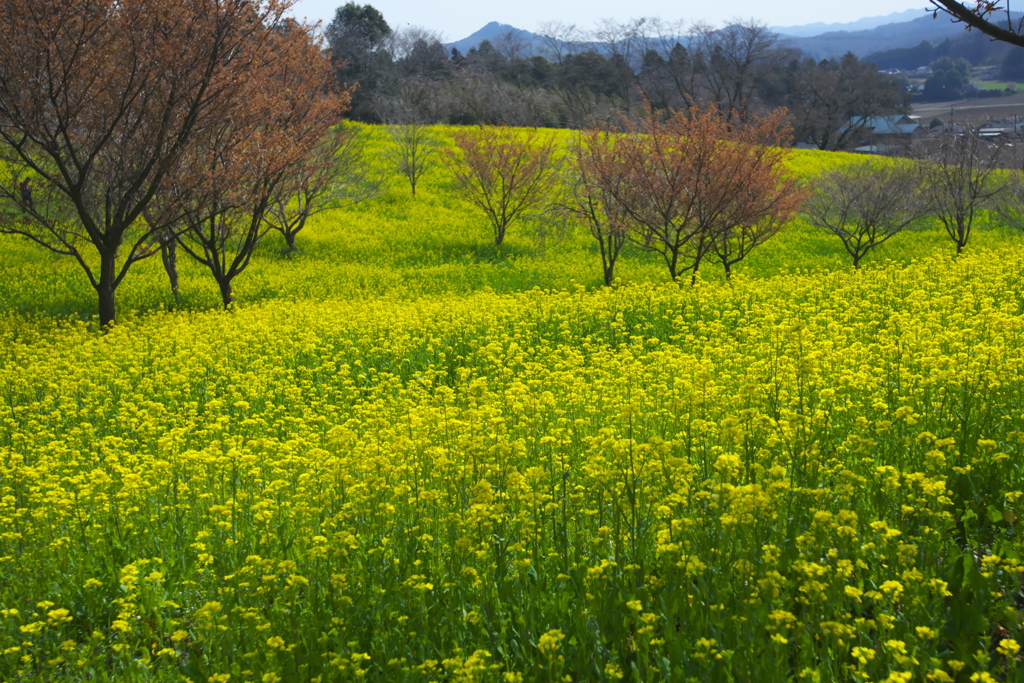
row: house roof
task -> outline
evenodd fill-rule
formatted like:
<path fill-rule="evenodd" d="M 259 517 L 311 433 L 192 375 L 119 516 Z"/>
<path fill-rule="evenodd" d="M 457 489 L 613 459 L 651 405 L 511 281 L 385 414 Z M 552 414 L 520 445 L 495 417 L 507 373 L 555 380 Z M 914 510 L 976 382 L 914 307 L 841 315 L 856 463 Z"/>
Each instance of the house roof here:
<path fill-rule="evenodd" d="M 865 133 L 873 133 L 879 135 L 909 135 L 923 127 L 913 118 L 904 114 L 897 114 L 893 115 L 868 117 L 862 126 Z M 860 127 L 862 120 L 858 117 L 851 117 L 844 129 L 844 131 L 852 127 Z"/>

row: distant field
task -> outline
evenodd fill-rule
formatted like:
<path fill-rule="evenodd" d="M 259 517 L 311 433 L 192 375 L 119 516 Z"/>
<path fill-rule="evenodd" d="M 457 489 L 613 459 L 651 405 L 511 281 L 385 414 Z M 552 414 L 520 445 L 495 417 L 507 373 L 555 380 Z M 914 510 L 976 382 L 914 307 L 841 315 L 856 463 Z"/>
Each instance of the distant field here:
<path fill-rule="evenodd" d="M 1005 90 L 1009 87 L 1015 91 L 1017 90 L 1017 84 L 1011 82 L 989 81 L 982 81 L 975 84 L 979 89 L 986 90 Z"/>
<path fill-rule="evenodd" d="M 969 120 L 980 121 L 991 118 L 1000 118 L 1017 116 L 1024 121 L 1024 93 L 1019 93 L 1004 97 L 961 100 L 952 102 L 915 103 L 912 107 L 911 113 L 929 121 L 934 116 L 939 116 L 948 121 L 951 107 L 954 111 L 953 118 L 958 121 Z"/>

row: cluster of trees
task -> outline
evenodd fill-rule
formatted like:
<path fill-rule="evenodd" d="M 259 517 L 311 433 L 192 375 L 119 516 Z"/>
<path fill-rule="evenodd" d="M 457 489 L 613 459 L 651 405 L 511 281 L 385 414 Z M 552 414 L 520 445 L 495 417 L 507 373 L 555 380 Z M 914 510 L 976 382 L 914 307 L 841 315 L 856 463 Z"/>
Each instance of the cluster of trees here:
<path fill-rule="evenodd" d="M 660 117 L 649 107 L 644 118 L 579 131 L 563 158 L 556 160 L 553 137 L 496 126 L 469 128 L 456 132 L 456 148 L 441 155 L 455 178 L 457 190 L 484 213 L 494 230 L 495 243 L 500 246 L 511 223 L 527 215 L 562 215 L 587 228 L 598 244 L 605 284 L 612 284 L 619 254 L 628 243 L 662 256 L 671 278 L 678 281 L 688 274 L 692 282 L 703 262 L 721 264 L 728 280 L 735 265 L 778 232 L 781 225 L 798 213 L 810 224 L 839 238 L 857 269 L 869 252 L 899 233 L 941 224 L 960 255 L 966 248 L 982 211 L 998 212 L 1008 224 L 1024 229 L 1024 174 L 1020 154 L 1012 147 L 994 145 L 975 132 L 919 141 L 908 158 L 869 157 L 832 170 L 804 186 L 784 173 L 785 143 L 791 133 L 780 110 L 744 123 L 729 120 L 712 105 Z"/>
<path fill-rule="evenodd" d="M 714 105 L 679 111 L 664 119 L 648 106 L 645 117 L 635 122 L 624 118 L 617 127 L 606 125 L 579 132 L 564 158 L 556 162 L 553 136 L 495 126 L 462 129 L 455 134 L 456 147 L 443 155 L 460 193 L 484 213 L 494 230 L 495 244 L 500 246 L 512 221 L 532 213 L 557 213 L 586 227 L 599 245 L 605 284 L 612 284 L 618 256 L 628 241 L 663 258 L 671 278 L 678 281 L 689 273 L 692 281 L 705 260 L 721 264 L 728 279 L 734 266 L 773 235 L 795 213 L 804 194 L 783 168 L 790 129 L 784 124 L 785 112 L 779 111 L 744 122 L 731 120 Z"/>
<path fill-rule="evenodd" d="M 341 84 L 361 83 L 353 98 L 351 117 L 368 122 L 445 122 L 457 124 L 498 123 L 521 126 L 584 127 L 592 121 L 616 121 L 621 116 L 643 116 L 644 101 L 659 110 L 686 110 L 692 103 L 713 104 L 728 119 L 747 120 L 756 113 L 786 106 L 797 139 L 809 139 L 823 149 L 837 149 L 850 141 L 839 133 L 851 116 L 869 117 L 894 112 L 907 104 L 900 84 L 852 54 L 819 62 L 783 45 L 765 26 L 749 21 L 718 28 L 707 24 L 686 25 L 658 20 L 603 21 L 590 33 L 571 25 L 552 23 L 541 28 L 539 45 L 530 41 L 520 32 L 510 31 L 463 54 L 446 50 L 438 35 L 419 29 L 393 31 L 375 8 L 350 2 L 339 9 L 325 33 Z"/>
<path fill-rule="evenodd" d="M 995 211 L 1012 225 L 1024 228 L 1024 180 L 1019 153 L 1015 149 L 991 144 L 974 131 L 920 141 L 912 148 L 912 157 L 908 159 L 873 158 L 833 170 L 815 181 L 816 189 L 804 206 L 803 215 L 809 223 L 841 239 L 856 268 L 868 252 L 903 231 L 924 228 L 930 223 L 921 220 L 929 217 L 941 224 L 959 256 L 967 246 L 981 211 Z"/>
<path fill-rule="evenodd" d="M 944 101 L 961 99 L 973 89 L 969 82 L 971 64 L 962 58 L 941 57 L 929 65 L 933 73 L 925 82 L 922 100 L 931 101 Z"/>
<path fill-rule="evenodd" d="M 20 236 L 77 261 L 97 294 L 100 325 L 109 325 L 116 317 L 115 293 L 135 263 L 161 252 L 176 291 L 176 254 L 179 247 L 210 269 L 220 288 L 225 306 L 232 301 L 232 281 L 248 264 L 258 242 L 272 227 L 294 236 L 309 215 L 352 197 L 347 180 L 354 167 L 341 152 L 351 141 L 344 129 L 329 134 L 348 106 L 351 91 L 338 87 L 333 66 L 309 27 L 285 17 L 286 2 L 241 0 L 167 0 L 158 7 L 144 0 L 10 0 L 0 28 L 0 231 Z"/>
<path fill-rule="evenodd" d="M 890 49 L 866 55 L 865 60 L 874 63 L 881 69 L 897 69 L 901 71 L 911 71 L 945 57 L 956 59 L 964 59 L 973 65 L 996 64 L 1006 65 L 1014 62 L 1018 51 L 1006 43 L 995 42 L 980 32 L 972 31 L 953 38 L 948 38 L 940 42 L 923 41 L 916 46 Z"/>

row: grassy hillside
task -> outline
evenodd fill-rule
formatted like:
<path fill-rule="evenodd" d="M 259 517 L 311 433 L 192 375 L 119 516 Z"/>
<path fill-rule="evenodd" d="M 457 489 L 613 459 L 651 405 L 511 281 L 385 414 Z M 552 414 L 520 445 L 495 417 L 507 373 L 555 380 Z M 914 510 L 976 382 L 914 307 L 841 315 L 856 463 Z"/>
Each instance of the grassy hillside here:
<path fill-rule="evenodd" d="M 130 274 L 117 326 L 100 336 L 89 319 L 94 303 L 71 265 L 5 240 L 0 278 L 0 680 L 249 681 L 718 681 L 1017 680 L 1022 576 L 1018 513 L 1024 492 L 1024 317 L 1020 236 L 993 225 L 956 261 L 944 235 L 932 227 L 895 237 L 854 273 L 838 242 L 797 222 L 745 262 L 731 284 L 710 267 L 694 288 L 667 283 L 663 265 L 636 250 L 623 257 L 621 286 L 601 289 L 599 258 L 581 230 L 549 223 L 515 227 L 501 252 L 488 245 L 487 225 L 451 194 L 447 176 L 437 168 L 415 200 L 397 179 L 381 199 L 321 218 L 298 237 L 302 252 L 287 260 L 273 239 L 238 281 L 239 309 L 216 311 L 217 293 L 201 271 L 185 267 L 183 305 L 175 309 L 157 262 Z M 844 157 L 810 152 L 793 155 L 793 171 L 809 177 Z"/>

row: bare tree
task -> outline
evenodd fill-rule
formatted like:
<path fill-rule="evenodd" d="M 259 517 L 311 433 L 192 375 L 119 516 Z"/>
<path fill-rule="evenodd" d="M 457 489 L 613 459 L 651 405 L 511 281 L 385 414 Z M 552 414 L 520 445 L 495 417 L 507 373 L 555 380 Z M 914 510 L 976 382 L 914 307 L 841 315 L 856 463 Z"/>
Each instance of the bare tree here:
<path fill-rule="evenodd" d="M 178 230 L 178 243 L 183 250 L 208 268 L 218 284 L 225 309 L 234 301 L 233 280 L 247 268 L 259 242 L 275 224 L 266 218 L 272 206 L 288 202 L 296 190 L 297 177 L 322 171 L 329 179 L 333 170 L 322 168 L 332 164 L 338 138 L 324 138 L 331 126 L 337 124 L 346 107 L 350 91 L 331 93 L 334 75 L 327 59 L 301 28 L 291 23 L 275 33 L 261 66 L 261 78 L 251 80 L 227 116 L 218 125 L 202 131 L 198 139 L 203 143 L 185 158 L 157 203 L 156 215 L 173 218 L 184 228 Z M 202 178 L 200 185 L 189 189 L 181 180 L 188 175 Z"/>
<path fill-rule="evenodd" d="M 555 144 L 553 135 L 543 136 L 535 131 L 521 131 L 502 126 L 484 126 L 454 131 L 455 149 L 442 150 L 442 159 L 454 176 L 457 192 L 484 212 L 492 226 L 496 246 L 502 246 L 508 226 L 517 219 L 535 212 L 549 202 L 555 179 L 551 163 Z"/>
<path fill-rule="evenodd" d="M 449 118 L 452 109 L 451 80 L 436 80 L 417 75 L 406 75 L 386 94 L 380 94 L 375 98 L 373 107 L 379 120 L 387 124 L 422 123 L 436 123 Z"/>
<path fill-rule="evenodd" d="M 177 235 L 173 229 L 168 229 L 156 235 L 159 245 L 162 264 L 168 277 L 170 288 L 173 296 L 176 302 L 180 303 L 180 288 L 177 253 Z"/>
<path fill-rule="evenodd" d="M 931 208 L 929 198 L 923 187 L 924 176 L 919 165 L 901 160 L 875 159 L 849 165 L 827 173 L 817 180 L 813 194 L 804 205 L 803 214 L 808 222 L 826 232 L 839 237 L 852 260 L 854 268 L 859 268 L 861 261 L 869 251 L 910 227 L 917 220 L 928 214 Z"/>
<path fill-rule="evenodd" d="M 956 254 L 961 254 L 968 243 L 978 211 L 992 207 L 1005 181 L 997 176 L 1001 146 L 984 140 L 977 130 L 968 130 L 960 134 L 943 136 L 935 140 L 922 140 L 915 148 L 915 154 L 924 161 L 928 186 L 932 196 L 933 209 L 956 248 Z"/>
<path fill-rule="evenodd" d="M 685 37 L 687 30 L 683 22 L 669 23 L 654 21 L 646 26 L 650 30 L 641 36 L 641 48 L 643 52 L 637 76 L 637 86 L 645 98 L 655 109 L 668 110 L 686 109 L 692 100 L 699 95 L 700 70 L 696 68 L 698 62 L 683 44 L 689 42 Z"/>
<path fill-rule="evenodd" d="M 383 180 L 375 175 L 365 160 L 366 132 L 364 128 L 338 124 L 304 158 L 299 159 L 283 178 L 281 189 L 272 193 L 263 218 L 269 227 L 280 232 L 285 239 L 288 252 L 295 252 L 295 237 L 306 225 L 309 218 L 326 210 L 342 209 L 379 196 Z"/>
<path fill-rule="evenodd" d="M 165 0 L 158 9 L 146 0 L 12 0 L 6 4 L 0 33 L 0 160 L 9 174 L 0 183 L 0 197 L 17 208 L 18 219 L 0 224 L 0 232 L 21 235 L 79 264 L 97 294 L 100 325 L 107 326 L 115 320 L 115 293 L 133 264 L 157 252 L 155 236 L 169 226 L 141 219 L 145 211 L 183 159 L 195 149 L 197 132 L 216 126 L 261 73 L 268 47 L 282 25 L 287 3 L 240 0 Z M 199 177 L 180 177 L 183 184 L 199 183 Z M 32 190 L 25 194 L 19 185 L 27 179 Z M 305 28 L 300 39 L 309 40 Z"/>
<path fill-rule="evenodd" d="M 896 82 L 884 74 L 879 73 L 873 64 L 863 62 L 850 52 L 838 59 L 824 60 L 817 63 L 807 59 L 797 73 L 794 91 L 790 97 L 790 112 L 795 120 L 798 140 L 809 139 L 821 150 L 840 150 L 854 145 L 875 117 L 899 111 L 903 108 L 900 89 Z"/>
<path fill-rule="evenodd" d="M 554 64 L 562 65 L 567 58 L 589 48 L 588 38 L 585 32 L 575 24 L 566 24 L 562 22 L 544 22 L 538 28 L 541 54 Z"/>
<path fill-rule="evenodd" d="M 390 34 L 385 40 L 386 49 L 390 55 L 399 81 L 396 87 L 401 88 L 411 82 L 416 84 L 417 95 L 432 104 L 438 100 L 436 96 L 439 85 L 450 80 L 452 69 L 441 33 L 416 26 L 409 26 Z M 406 104 L 410 101 L 410 93 L 403 93 Z"/>
<path fill-rule="evenodd" d="M 602 138 L 591 132 L 591 144 L 576 163 L 593 167 L 585 177 L 601 184 L 595 187 L 616 203 L 616 213 L 632 227 L 628 234 L 642 248 L 662 255 L 673 281 L 690 272 L 692 281 L 707 254 L 716 253 L 728 272 L 733 265 L 774 232 L 775 227 L 790 216 L 800 198 L 795 183 L 786 176 L 782 163 L 786 154 L 779 146 L 789 133 L 782 123 L 783 112 L 755 119 L 748 125 L 730 124 L 714 105 L 675 113 L 663 122 L 649 106 L 646 117 L 637 123 L 624 121 L 625 133 Z"/>
<path fill-rule="evenodd" d="M 595 117 L 598 110 L 598 97 L 594 89 L 607 84 L 611 78 L 604 72 L 605 58 L 595 50 L 593 42 L 588 34 L 576 25 L 557 22 L 549 22 L 541 25 L 539 30 L 541 54 L 556 65 L 556 77 L 552 86 L 568 116 L 570 125 L 578 126 Z"/>
<path fill-rule="evenodd" d="M 525 32 L 521 30 L 513 28 L 509 28 L 497 36 L 493 42 L 494 48 L 509 62 L 515 62 L 530 56 L 533 50 L 531 43 Z"/>
<path fill-rule="evenodd" d="M 949 15 L 955 23 L 963 23 L 968 30 L 976 29 L 997 40 L 1003 41 L 1024 48 L 1024 18 L 1011 14 L 1009 2 L 1003 4 L 997 0 L 977 0 L 966 2 L 958 2 L 954 0 L 929 0 L 934 7 L 933 16 L 940 12 Z"/>
<path fill-rule="evenodd" d="M 1007 226 L 1024 231 L 1024 172 L 1020 166 L 1020 158 L 1018 157 L 1015 169 L 1006 171 L 1004 177 L 1005 183 L 995 203 L 995 208 L 999 215 Z"/>
<path fill-rule="evenodd" d="M 631 180 L 618 156 L 613 134 L 606 130 L 590 130 L 582 133 L 576 137 L 572 148 L 568 171 L 566 199 L 561 208 L 564 213 L 585 225 L 597 242 L 602 260 L 602 271 L 605 285 L 610 286 L 614 280 L 614 270 L 620 254 L 634 226 L 616 198 L 626 196 L 626 189 L 622 186 Z"/>
<path fill-rule="evenodd" d="M 390 123 L 386 128 L 393 144 L 387 152 L 389 159 L 409 182 L 412 196 L 415 196 L 418 181 L 425 173 L 435 166 L 438 160 L 438 139 L 431 128 L 414 116 L 405 116 L 402 123 Z"/>
<path fill-rule="evenodd" d="M 747 118 L 759 83 L 764 79 L 769 78 L 782 67 L 782 58 L 785 53 L 777 49 L 777 36 L 763 24 L 752 21 L 731 23 L 723 28 L 715 28 L 709 25 L 698 23 L 691 30 L 691 42 L 699 52 L 703 62 L 702 75 L 704 91 L 697 97 L 717 104 L 727 120 Z"/>
<path fill-rule="evenodd" d="M 643 17 L 623 22 L 606 19 L 599 22 L 593 34 L 594 38 L 611 64 L 610 79 L 614 85 L 621 112 L 628 115 L 639 101 L 636 83 L 636 69 L 640 66 L 643 56 L 642 49 L 647 42 L 646 34 L 658 24 L 656 19 Z"/>
<path fill-rule="evenodd" d="M 496 106 L 496 94 L 500 86 L 495 75 L 488 72 L 470 68 L 461 68 L 456 73 L 453 87 L 452 108 L 456 120 L 469 124 L 479 124 L 500 120 L 497 115 L 500 110 Z"/>

